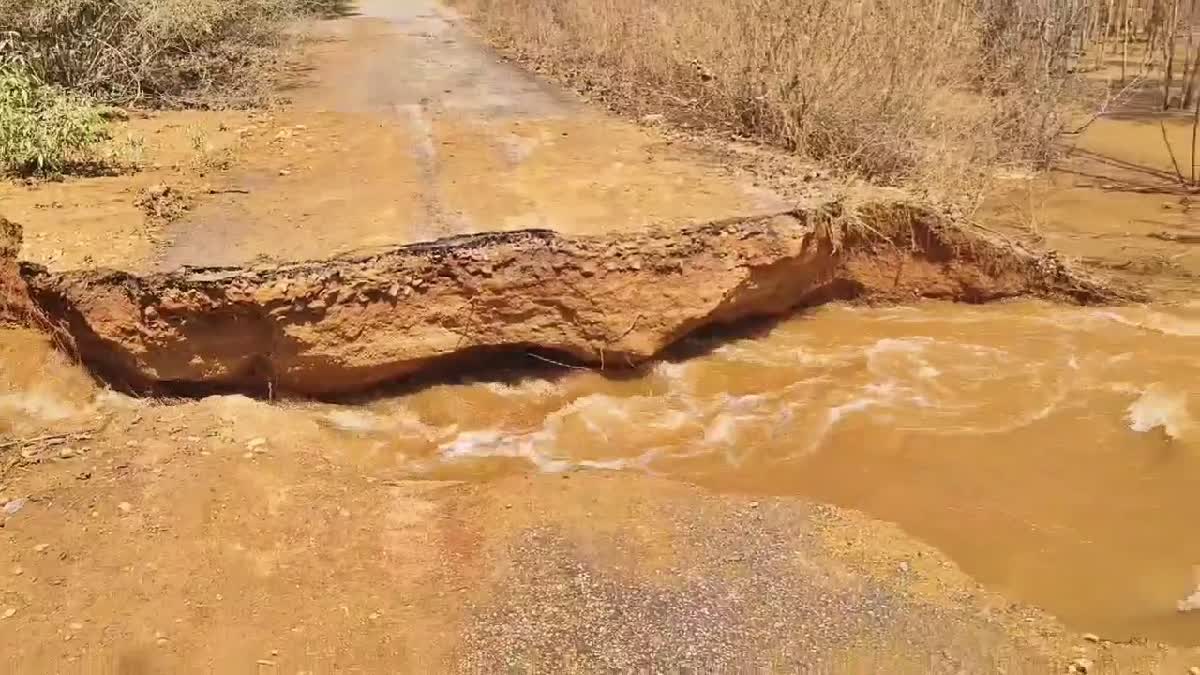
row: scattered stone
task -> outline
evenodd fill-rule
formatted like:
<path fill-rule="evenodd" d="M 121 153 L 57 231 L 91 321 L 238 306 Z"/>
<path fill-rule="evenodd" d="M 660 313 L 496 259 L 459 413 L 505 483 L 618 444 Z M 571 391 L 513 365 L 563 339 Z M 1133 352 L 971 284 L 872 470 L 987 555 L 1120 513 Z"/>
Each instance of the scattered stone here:
<path fill-rule="evenodd" d="M 252 450 L 259 447 L 267 445 L 267 440 L 262 437 L 256 437 L 247 442 L 246 447 Z"/>
<path fill-rule="evenodd" d="M 910 565 L 906 562 L 901 562 L 898 567 L 902 573 L 908 573 L 910 570 Z"/>
<path fill-rule="evenodd" d="M 753 509 L 755 509 L 759 507 L 759 502 L 757 501 L 753 501 L 749 503 L 749 507 Z"/>
<path fill-rule="evenodd" d="M 1082 636 L 1085 641 L 1093 643 L 1098 643 L 1101 639 L 1095 634 L 1087 633 Z"/>
<path fill-rule="evenodd" d="M 78 622 L 74 622 L 69 624 L 69 628 L 74 631 L 83 630 L 83 624 Z"/>
<path fill-rule="evenodd" d="M 246 459 L 253 459 L 256 455 L 252 452 L 247 452 L 243 454 L 243 458 Z"/>
<path fill-rule="evenodd" d="M 42 543 L 34 546 L 33 549 L 35 552 L 42 553 L 46 552 L 49 549 L 50 545 L 46 543 Z"/>
<path fill-rule="evenodd" d="M 373 612 L 368 615 L 368 619 L 373 620 L 377 620 L 380 616 L 376 613 Z"/>
<path fill-rule="evenodd" d="M 19 566 L 15 566 L 17 567 L 12 568 L 11 573 L 15 576 L 20 576 L 24 574 L 23 568 Z"/>
<path fill-rule="evenodd" d="M 60 450 L 58 454 L 61 459 L 69 459 L 76 456 L 76 451 L 72 448 L 67 447 Z"/>
<path fill-rule="evenodd" d="M 282 169 L 278 171 L 279 175 L 285 177 L 291 175 L 291 171 L 286 169 Z"/>
<path fill-rule="evenodd" d="M 5 619 L 13 617 L 16 613 L 16 609 L 11 607 L 5 610 L 2 616 Z"/>
<path fill-rule="evenodd" d="M 9 516 L 14 515 L 20 511 L 28 501 L 24 498 L 18 498 L 7 502 L 4 506 L 3 509 L 4 514 Z"/>
<path fill-rule="evenodd" d="M 1200 675 L 1200 666 L 1193 666 L 1188 669 L 1189 675 Z"/>
<path fill-rule="evenodd" d="M 260 659 L 256 661 L 257 665 L 272 667 L 276 665 L 276 662 L 268 659 Z"/>
<path fill-rule="evenodd" d="M 118 510 L 119 510 L 123 513 L 127 513 L 131 512 L 133 507 L 130 503 L 126 502 L 122 502 L 117 505 Z"/>

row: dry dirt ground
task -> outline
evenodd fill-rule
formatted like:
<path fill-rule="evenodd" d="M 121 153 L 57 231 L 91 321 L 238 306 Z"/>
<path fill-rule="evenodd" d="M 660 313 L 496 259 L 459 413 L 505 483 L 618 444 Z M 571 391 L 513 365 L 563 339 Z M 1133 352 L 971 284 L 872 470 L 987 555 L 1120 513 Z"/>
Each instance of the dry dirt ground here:
<path fill-rule="evenodd" d="M 673 670 L 751 667 L 789 672 L 1063 672 L 1076 661 L 1094 672 L 1185 672 L 1200 661 L 1195 652 L 1094 641 L 1064 630 L 1051 618 L 983 591 L 941 556 L 880 522 L 795 499 L 716 494 L 654 477 L 597 472 L 516 476 L 478 483 L 398 481 L 336 427 L 295 406 L 228 396 L 191 401 L 136 400 L 105 393 L 31 332 L 3 331 L 0 335 L 0 644 L 5 672 L 231 673 Z M 771 208 L 780 200 L 744 173 L 660 132 L 613 119 L 497 60 L 431 2 L 364 2 L 363 15 L 329 22 L 289 106 L 265 112 L 135 114 L 117 133 L 144 139 L 143 171 L 33 185 L 0 184 L 2 214 L 26 226 L 24 258 L 63 268 L 110 266 L 136 270 L 270 258 L 302 259 L 459 232 L 544 226 L 574 233 L 679 224 Z M 1106 240 L 1041 223 L 1042 233 L 1070 243 Z M 1079 227 L 1116 228 L 1093 220 Z M 1123 255 L 1110 246 L 1099 257 Z"/>

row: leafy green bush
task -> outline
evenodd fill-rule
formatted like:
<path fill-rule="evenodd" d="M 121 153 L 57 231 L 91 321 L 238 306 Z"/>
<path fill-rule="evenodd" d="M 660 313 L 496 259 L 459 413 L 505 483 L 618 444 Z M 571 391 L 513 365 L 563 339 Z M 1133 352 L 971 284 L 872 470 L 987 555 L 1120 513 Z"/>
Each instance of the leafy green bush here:
<path fill-rule="evenodd" d="M 106 125 L 102 111 L 86 99 L 37 82 L 27 73 L 17 67 L 0 65 L 0 170 L 6 173 L 21 175 L 61 173 L 93 162 L 95 146 L 107 138 Z"/>

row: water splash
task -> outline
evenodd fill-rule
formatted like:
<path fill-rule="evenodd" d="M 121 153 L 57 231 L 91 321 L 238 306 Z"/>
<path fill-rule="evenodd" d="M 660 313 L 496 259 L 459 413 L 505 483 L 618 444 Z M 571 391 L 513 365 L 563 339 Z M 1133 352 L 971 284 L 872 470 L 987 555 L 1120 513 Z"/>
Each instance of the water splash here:
<path fill-rule="evenodd" d="M 1141 394 L 1127 409 L 1129 425 L 1134 432 L 1145 433 L 1161 428 L 1166 436 L 1174 440 L 1181 440 L 1192 428 L 1194 424 L 1187 407 L 1187 397 L 1182 393 L 1168 390 L 1158 383 L 1144 390 Z"/>

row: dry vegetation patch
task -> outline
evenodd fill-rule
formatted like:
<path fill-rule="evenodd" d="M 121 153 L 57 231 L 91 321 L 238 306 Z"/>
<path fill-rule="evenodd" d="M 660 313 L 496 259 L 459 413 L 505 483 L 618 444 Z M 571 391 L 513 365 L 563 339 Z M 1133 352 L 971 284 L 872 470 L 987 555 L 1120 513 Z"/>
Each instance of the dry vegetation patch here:
<path fill-rule="evenodd" d="M 1076 88 L 1071 47 L 1082 15 L 1073 4 L 1029 0 L 706 0 L 456 0 L 499 45 L 584 89 L 600 93 L 632 114 L 665 114 L 674 120 L 763 139 L 877 183 L 914 185 L 949 194 L 971 193 L 998 165 L 1046 163 L 1053 155 L 1054 143 L 1068 122 L 1064 111 Z"/>
<path fill-rule="evenodd" d="M 219 108 L 254 104 L 265 99 L 298 32 L 292 29 L 299 17 L 345 13 L 347 0 L 5 0 L 0 3 L 0 170 L 12 174 L 60 174 L 106 162 L 96 154 L 106 134 L 103 106 Z"/>

